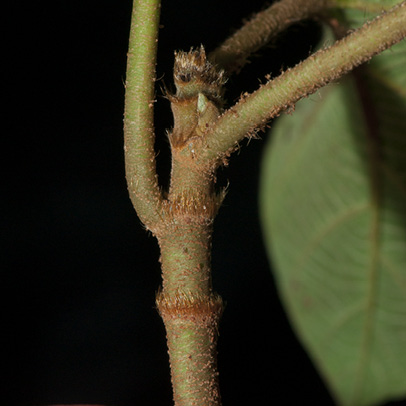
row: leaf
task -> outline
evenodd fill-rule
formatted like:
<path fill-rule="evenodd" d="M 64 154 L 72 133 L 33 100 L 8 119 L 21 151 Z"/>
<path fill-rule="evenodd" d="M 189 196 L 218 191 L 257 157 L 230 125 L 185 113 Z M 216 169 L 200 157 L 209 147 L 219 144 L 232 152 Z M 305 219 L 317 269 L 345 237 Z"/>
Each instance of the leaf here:
<path fill-rule="evenodd" d="M 376 14 L 389 9 L 394 6 L 400 2 L 399 0 L 332 0 L 336 7 L 343 9 L 343 13 L 345 17 L 345 21 L 353 28 L 357 28 L 363 24 L 367 20 L 376 15 Z"/>
<path fill-rule="evenodd" d="M 280 117 L 272 130 L 272 137 L 264 153 L 260 189 L 260 203 L 264 236 L 280 295 L 294 328 L 337 401 L 339 405 L 360 406 L 377 404 L 386 400 L 406 396 L 406 40 L 376 57 L 367 65 L 333 85 L 326 87 L 310 98 L 299 102 L 293 115 Z"/>

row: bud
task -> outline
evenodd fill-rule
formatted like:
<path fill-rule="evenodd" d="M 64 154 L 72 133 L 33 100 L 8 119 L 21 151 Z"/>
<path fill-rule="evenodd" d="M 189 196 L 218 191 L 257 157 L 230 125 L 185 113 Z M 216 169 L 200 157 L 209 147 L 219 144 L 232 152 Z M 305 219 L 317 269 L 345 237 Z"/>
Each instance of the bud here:
<path fill-rule="evenodd" d="M 207 60 L 206 54 L 203 45 L 198 49 L 194 50 L 193 48 L 188 52 L 182 51 L 175 53 L 174 75 L 174 79 L 177 91 L 175 96 L 179 99 L 193 97 L 201 93 L 210 98 L 220 102 L 223 94 L 223 86 L 226 81 L 224 70 L 219 70 Z"/>

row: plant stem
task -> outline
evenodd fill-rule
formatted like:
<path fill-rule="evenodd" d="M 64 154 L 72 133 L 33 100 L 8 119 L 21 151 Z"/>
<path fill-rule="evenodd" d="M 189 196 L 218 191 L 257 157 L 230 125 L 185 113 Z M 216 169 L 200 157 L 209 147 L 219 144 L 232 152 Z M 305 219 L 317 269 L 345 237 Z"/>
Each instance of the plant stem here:
<path fill-rule="evenodd" d="M 205 298 L 193 298 L 193 296 L 177 294 L 176 300 L 166 300 L 165 296 L 158 296 L 157 303 L 160 313 L 165 323 L 170 360 L 173 391 L 175 406 L 217 406 L 221 405 L 218 380 L 216 348 L 218 331 L 218 324 L 222 309 L 222 300 L 214 296 L 209 299 Z"/>
<path fill-rule="evenodd" d="M 127 183 L 130 197 L 139 217 L 146 227 L 153 231 L 155 223 L 159 222 L 162 202 L 162 198 L 157 179 L 154 146 L 155 142 L 153 109 L 155 94 L 155 70 L 159 22 L 160 0 L 134 0 L 130 32 L 127 66 L 124 123 L 125 159 Z"/>
<path fill-rule="evenodd" d="M 295 67 L 286 71 L 278 77 L 262 86 L 255 92 L 243 98 L 219 118 L 211 131 L 206 135 L 206 144 L 202 159 L 221 159 L 224 154 L 229 154 L 244 137 L 251 134 L 259 127 L 264 127 L 269 120 L 279 115 L 281 111 L 292 108 L 297 101 L 315 92 L 321 87 L 337 79 L 356 67 L 367 61 L 377 54 L 389 48 L 406 37 L 406 2 L 404 1 L 328 48 L 317 52 Z"/>
<path fill-rule="evenodd" d="M 169 137 L 172 155 L 171 185 L 166 198 L 162 196 L 157 180 L 154 145 L 155 140 L 153 117 L 155 70 L 160 0 L 134 0 L 128 58 L 125 109 L 125 145 L 127 182 L 132 202 L 141 220 L 156 236 L 160 245 L 163 283 L 156 302 L 166 328 L 175 406 L 220 406 L 216 353 L 218 324 L 223 308 L 221 298 L 213 292 L 211 280 L 211 245 L 212 225 L 222 199 L 214 192 L 215 168 L 235 147 L 239 140 L 299 100 L 369 59 L 406 36 L 406 2 L 326 50 L 317 53 L 293 69 L 287 71 L 242 100 L 221 116 L 222 88 L 225 81 L 224 74 L 207 61 L 204 49 L 177 54 L 174 73 L 177 93 L 169 96 L 174 117 L 174 128 Z M 283 0 L 279 5 L 281 11 L 277 18 L 268 15 L 274 23 L 267 35 L 274 33 L 292 22 L 288 16 L 301 18 L 325 7 L 326 1 Z M 252 51 L 252 44 L 245 46 L 224 53 L 224 63 Z M 290 11 L 289 4 L 295 9 L 302 7 L 302 12 Z"/>
<path fill-rule="evenodd" d="M 211 242 L 213 221 L 222 199 L 215 194 L 213 168 L 206 164 L 197 165 L 197 157 L 195 152 L 202 144 L 207 124 L 218 118 L 219 112 L 217 104 L 221 92 L 219 88 L 224 82 L 222 75 L 208 62 L 203 47 L 199 50 L 177 54 L 175 63 L 174 74 L 177 93 L 169 97 L 174 115 L 174 127 L 169 137 L 171 145 L 172 159 L 171 183 L 167 199 L 163 203 L 162 223 L 156 232 L 160 246 L 163 286 L 157 298 L 157 307 L 165 323 L 170 361 L 175 406 L 220 406 L 220 398 L 218 380 L 216 347 L 218 326 L 222 310 L 222 302 L 220 297 L 213 293 L 211 279 Z"/>
<path fill-rule="evenodd" d="M 210 60 L 214 61 L 218 66 L 224 69 L 229 74 L 240 70 L 247 61 L 248 57 L 265 45 L 276 35 L 284 30 L 289 26 L 297 22 L 308 18 L 326 9 L 330 1 L 328 0 L 281 0 L 263 11 L 258 13 L 238 31 L 223 43 L 209 55 Z"/>
<path fill-rule="evenodd" d="M 194 162 L 188 159 L 182 161 L 175 150 L 171 185 L 163 228 L 159 232 L 158 237 L 161 253 L 163 288 L 157 298 L 157 307 L 165 323 L 170 361 L 175 406 L 220 406 L 220 395 L 218 381 L 216 345 L 219 320 L 222 312 L 222 299 L 213 293 L 211 281 L 211 241 L 213 220 L 219 204 L 218 200 L 211 190 L 213 181 L 203 174 L 195 173 Z"/>

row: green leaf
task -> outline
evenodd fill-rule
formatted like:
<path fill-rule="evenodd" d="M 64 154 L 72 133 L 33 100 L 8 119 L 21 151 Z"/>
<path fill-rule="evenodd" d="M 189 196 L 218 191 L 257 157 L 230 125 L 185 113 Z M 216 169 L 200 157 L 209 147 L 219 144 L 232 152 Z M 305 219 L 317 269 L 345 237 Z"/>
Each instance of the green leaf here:
<path fill-rule="evenodd" d="M 397 4 L 401 2 L 398 0 L 332 0 L 335 6 L 343 9 L 343 13 L 345 17 L 345 21 L 353 28 L 357 28 L 363 24 L 366 20 L 376 16 L 376 14 L 389 9 Z"/>
<path fill-rule="evenodd" d="M 388 399 L 406 396 L 406 41 L 402 42 L 373 59 L 368 65 L 298 104 L 292 116 L 282 116 L 275 124 L 263 158 L 260 192 L 261 214 L 265 239 L 280 295 L 293 326 L 338 403 L 342 405 L 358 406 L 378 404 Z"/>

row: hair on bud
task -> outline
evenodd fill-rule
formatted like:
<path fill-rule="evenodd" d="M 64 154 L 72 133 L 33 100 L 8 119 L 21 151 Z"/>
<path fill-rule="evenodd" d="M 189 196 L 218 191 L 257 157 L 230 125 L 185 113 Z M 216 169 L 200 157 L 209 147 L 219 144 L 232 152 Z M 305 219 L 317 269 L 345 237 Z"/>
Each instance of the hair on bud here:
<path fill-rule="evenodd" d="M 176 97 L 181 98 L 185 98 L 197 96 L 200 92 L 209 98 L 220 101 L 223 93 L 223 86 L 227 80 L 224 71 L 220 70 L 207 59 L 204 47 L 201 44 L 200 48 L 195 49 L 191 48 L 189 52 L 180 51 L 175 53 L 174 74 L 174 79 L 177 91 Z"/>

